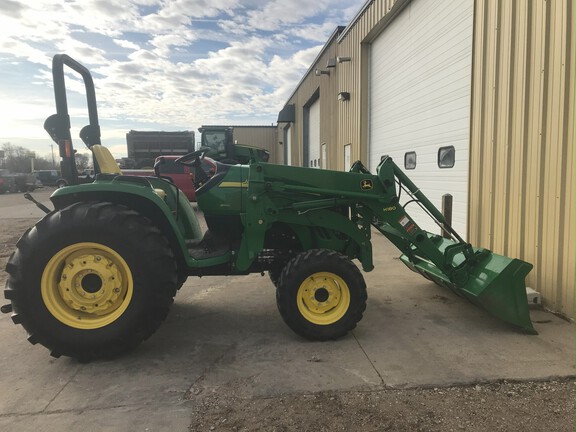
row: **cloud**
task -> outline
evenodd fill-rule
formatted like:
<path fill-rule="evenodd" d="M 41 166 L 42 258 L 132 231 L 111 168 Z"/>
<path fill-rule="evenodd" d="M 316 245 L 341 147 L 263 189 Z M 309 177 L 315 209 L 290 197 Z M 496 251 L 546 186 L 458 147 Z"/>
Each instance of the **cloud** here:
<path fill-rule="evenodd" d="M 134 50 L 139 50 L 141 47 L 137 44 L 128 40 L 120 39 L 113 39 L 114 43 L 123 48 Z"/>
<path fill-rule="evenodd" d="M 58 52 L 67 54 L 73 58 L 78 59 L 82 59 L 82 62 L 89 65 L 107 63 L 106 55 L 106 51 L 102 49 L 86 43 L 70 38 L 69 39 L 61 40 L 54 44 L 55 47 Z"/>
<path fill-rule="evenodd" d="M 314 16 L 327 9 L 330 2 L 327 0 L 318 0 L 314 1 L 304 0 L 292 0 L 289 2 L 276 0 L 266 2 L 264 8 L 253 10 L 248 13 L 248 25 L 255 29 L 272 31 L 277 30 L 283 26 L 290 24 L 296 24 L 307 21 L 307 19 Z"/>
<path fill-rule="evenodd" d="M 154 51 L 158 56 L 168 58 L 175 48 L 184 47 L 188 46 L 195 40 L 195 36 L 190 32 L 184 29 L 181 33 L 177 34 L 172 33 L 168 34 L 158 35 L 153 38 L 150 43 L 155 47 Z"/>
<path fill-rule="evenodd" d="M 317 24 L 310 24 L 303 26 L 295 26 L 288 30 L 287 34 L 295 36 L 301 39 L 312 41 L 318 43 L 322 43 L 326 42 L 329 37 L 335 30 L 339 24 L 334 22 L 332 20 Z"/>
<path fill-rule="evenodd" d="M 22 136 L 43 134 L 42 125 L 46 112 L 53 113 L 51 59 L 55 53 L 65 52 L 90 68 L 94 76 L 103 136 L 112 146 L 125 143 L 125 132 L 131 129 L 193 130 L 206 123 L 271 123 L 336 26 L 345 24 L 359 9 L 365 0 L 282 0 L 169 0 L 69 0 L 60 3 L 49 0 L 20 1 L 5 0 L 0 5 L 0 75 L 3 87 L 18 88 L 19 96 L 0 93 L 6 103 L 17 107 L 1 125 L 14 137 L 19 129 Z M 80 77 L 67 73 L 68 100 L 71 111 L 82 122 L 86 121 L 84 90 Z M 31 122 L 39 133 L 30 133 Z M 43 109 L 30 109 L 37 102 Z"/>
<path fill-rule="evenodd" d="M 21 18 L 22 11 L 26 8 L 21 2 L 10 0 L 3 0 L 0 4 L 0 14 L 8 16 L 17 19 Z"/>

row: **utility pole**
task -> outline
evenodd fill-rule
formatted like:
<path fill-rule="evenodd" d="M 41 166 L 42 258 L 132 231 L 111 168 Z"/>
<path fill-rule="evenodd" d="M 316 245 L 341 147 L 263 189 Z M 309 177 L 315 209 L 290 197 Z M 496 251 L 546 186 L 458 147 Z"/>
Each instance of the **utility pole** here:
<path fill-rule="evenodd" d="M 50 144 L 51 149 L 52 159 L 52 165 L 53 169 L 56 169 L 56 167 L 54 155 L 53 143 Z"/>

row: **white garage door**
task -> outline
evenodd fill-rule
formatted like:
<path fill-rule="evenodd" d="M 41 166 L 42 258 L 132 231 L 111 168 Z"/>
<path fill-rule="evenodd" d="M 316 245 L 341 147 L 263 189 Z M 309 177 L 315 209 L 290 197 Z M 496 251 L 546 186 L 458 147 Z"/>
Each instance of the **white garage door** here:
<path fill-rule="evenodd" d="M 442 195 L 450 193 L 454 198 L 453 226 L 462 236 L 466 237 L 468 198 L 468 174 L 473 16 L 473 0 L 413 0 L 372 44 L 370 62 L 370 168 L 374 172 L 382 155 L 390 155 L 439 209 Z M 412 203 L 406 208 L 421 228 L 440 234 L 438 226 L 420 210 L 416 203 Z M 416 162 L 413 169 L 408 170 L 404 168 L 405 157 Z M 450 166 L 452 155 L 455 162 Z"/>
<path fill-rule="evenodd" d="M 292 128 L 289 124 L 284 130 L 285 138 L 284 143 L 285 147 L 284 160 L 284 164 L 287 165 L 292 165 L 291 149 L 292 143 Z"/>
<path fill-rule="evenodd" d="M 308 113 L 308 160 L 306 161 L 305 166 L 316 168 L 320 167 L 320 103 L 319 99 L 311 105 L 310 105 Z"/>

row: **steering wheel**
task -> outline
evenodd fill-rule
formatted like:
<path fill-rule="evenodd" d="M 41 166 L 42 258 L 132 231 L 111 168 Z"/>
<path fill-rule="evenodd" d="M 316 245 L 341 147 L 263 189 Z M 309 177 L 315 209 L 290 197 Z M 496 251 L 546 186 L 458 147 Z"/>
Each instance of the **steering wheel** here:
<path fill-rule="evenodd" d="M 202 163 L 206 154 L 211 148 L 203 147 L 198 150 L 187 154 L 175 160 L 175 162 L 186 166 L 192 167 L 194 172 L 194 179 L 193 184 L 195 189 L 200 188 L 210 177 L 204 170 Z"/>
<path fill-rule="evenodd" d="M 190 166 L 195 166 L 196 162 L 204 159 L 205 155 L 210 149 L 209 147 L 202 147 L 200 149 L 182 156 L 176 159 L 175 162 L 183 165 Z"/>

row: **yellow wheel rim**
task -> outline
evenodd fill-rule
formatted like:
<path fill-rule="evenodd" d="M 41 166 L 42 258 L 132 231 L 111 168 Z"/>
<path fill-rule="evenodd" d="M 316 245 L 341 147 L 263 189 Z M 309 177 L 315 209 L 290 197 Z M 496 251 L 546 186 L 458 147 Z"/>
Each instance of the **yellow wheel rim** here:
<path fill-rule="evenodd" d="M 298 289 L 297 300 L 298 309 L 304 318 L 311 323 L 319 325 L 329 325 L 334 323 L 341 319 L 349 308 L 350 304 L 350 291 L 348 286 L 344 280 L 336 274 L 328 272 L 319 272 L 313 274 L 304 280 Z"/>
<path fill-rule="evenodd" d="M 111 248 L 97 243 L 76 243 L 61 250 L 54 255 L 47 264 L 43 272 L 41 282 L 41 293 L 44 304 L 52 315 L 65 325 L 80 329 L 95 329 L 103 327 L 117 320 L 126 310 L 131 300 L 133 293 L 133 280 L 129 267 L 123 258 Z"/>

